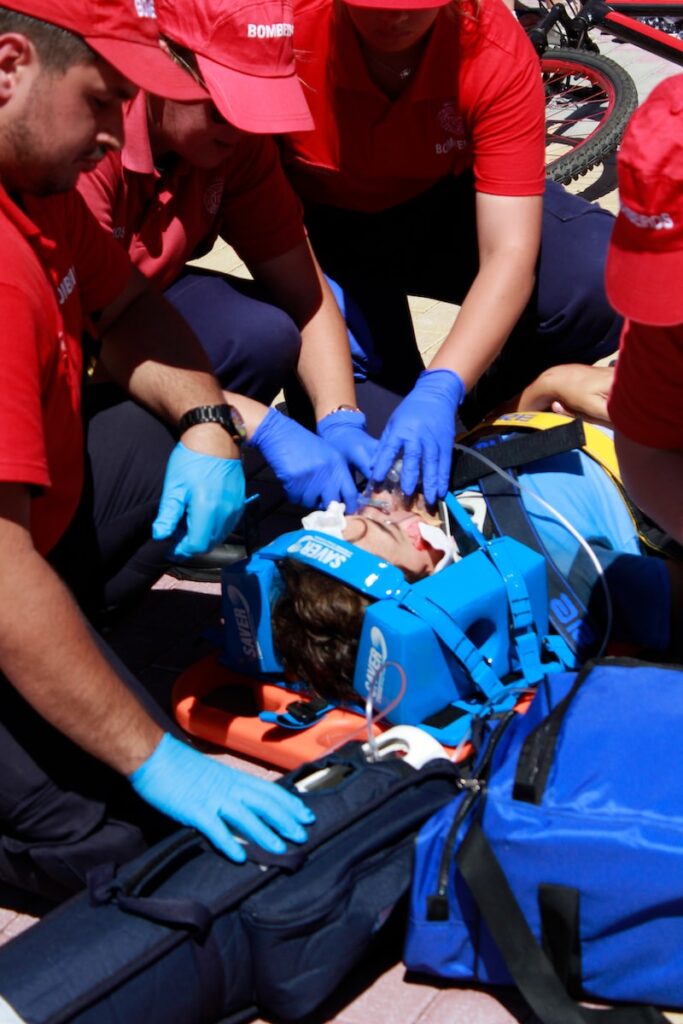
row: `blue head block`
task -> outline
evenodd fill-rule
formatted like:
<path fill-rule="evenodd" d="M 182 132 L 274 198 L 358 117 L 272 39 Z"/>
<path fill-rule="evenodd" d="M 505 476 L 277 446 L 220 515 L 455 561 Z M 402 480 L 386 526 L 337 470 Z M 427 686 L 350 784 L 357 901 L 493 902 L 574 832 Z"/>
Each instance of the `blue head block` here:
<path fill-rule="evenodd" d="M 260 558 L 258 554 L 223 569 L 222 576 L 223 645 L 222 661 L 236 671 L 253 676 L 282 672 L 282 666 L 273 646 L 271 622 L 271 607 L 280 587 L 280 576 L 276 561 Z"/>
<path fill-rule="evenodd" d="M 438 573 L 411 585 L 397 568 L 345 541 L 304 530 L 284 535 L 247 560 L 223 570 L 224 660 L 231 667 L 251 675 L 281 673 L 282 667 L 272 644 L 271 609 L 281 587 L 278 562 L 287 557 L 311 566 L 375 599 L 365 613 L 353 686 L 364 699 L 372 685 L 375 706 L 382 710 L 395 701 L 402 687 L 402 668 L 406 682 L 405 692 L 386 718 L 394 724 L 420 724 L 452 704 L 482 700 L 482 693 L 495 698 L 506 688 L 502 681 L 512 673 L 519 674 L 521 682 L 534 681 L 524 669 L 535 659 L 538 664 L 542 639 L 548 627 L 546 571 L 544 558 L 510 538 L 499 538 Z"/>
<path fill-rule="evenodd" d="M 291 557 L 346 583 L 369 596 L 377 598 L 398 597 L 409 589 L 402 573 L 394 566 L 344 541 L 311 531 L 300 530 L 285 534 L 249 558 L 224 569 L 222 575 L 222 594 L 224 625 L 223 661 L 233 669 L 252 675 L 282 673 L 282 666 L 273 646 L 271 622 L 271 608 L 281 588 L 278 561 Z"/>
<path fill-rule="evenodd" d="M 374 705 L 382 711 L 397 698 L 402 686 L 402 675 L 396 664 L 404 671 L 406 688 L 399 704 L 386 717 L 395 724 L 420 724 L 454 702 L 482 698 L 473 678 L 480 667 L 494 694 L 500 680 L 519 670 L 509 602 L 509 581 L 483 549 L 417 583 L 398 600 L 378 602 L 370 606 L 365 614 L 353 686 L 365 698 L 372 685 Z M 547 625 L 547 594 L 545 562 L 541 556 L 514 541 L 505 538 L 503 551 L 517 572 L 518 603 L 526 602 L 527 618 L 538 653 Z M 393 663 L 383 673 L 379 667 L 382 662 Z"/>

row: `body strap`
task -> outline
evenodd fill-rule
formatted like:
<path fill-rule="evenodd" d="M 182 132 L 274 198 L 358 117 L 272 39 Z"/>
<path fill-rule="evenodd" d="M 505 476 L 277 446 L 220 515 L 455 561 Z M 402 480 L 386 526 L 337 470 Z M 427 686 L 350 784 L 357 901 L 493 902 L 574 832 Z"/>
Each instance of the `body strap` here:
<path fill-rule="evenodd" d="M 502 469 L 518 469 L 546 457 L 580 449 L 594 461 L 608 474 L 618 491 L 641 540 L 649 552 L 662 556 L 683 560 L 683 548 L 643 513 L 631 500 L 623 485 L 612 437 L 595 425 L 564 415 L 541 411 L 509 413 L 477 427 L 457 440 L 468 446 L 481 449 L 488 458 Z M 454 463 L 451 476 L 451 489 L 460 490 L 478 481 L 488 470 L 474 455 L 468 456 L 463 453 Z M 497 436 L 505 432 L 515 433 L 513 437 L 503 439 Z"/>
<path fill-rule="evenodd" d="M 579 596 L 575 584 L 575 571 L 571 570 L 567 575 L 561 573 L 548 553 L 529 516 L 518 491 L 494 472 L 479 481 L 479 485 L 486 502 L 489 516 L 496 533 L 509 535 L 544 556 L 546 562 L 548 585 L 548 615 L 554 629 L 563 639 L 579 664 L 595 654 L 600 645 L 601 623 L 595 621 L 595 612 L 589 609 Z"/>
<path fill-rule="evenodd" d="M 482 828 L 479 814 L 471 825 L 456 855 L 457 867 L 474 898 L 478 908 L 516 986 L 542 1024 L 666 1024 L 666 1017 L 653 1007 L 620 1006 L 612 1009 L 595 1009 L 583 1007 L 568 994 L 549 957 L 533 935 L 502 868 Z"/>

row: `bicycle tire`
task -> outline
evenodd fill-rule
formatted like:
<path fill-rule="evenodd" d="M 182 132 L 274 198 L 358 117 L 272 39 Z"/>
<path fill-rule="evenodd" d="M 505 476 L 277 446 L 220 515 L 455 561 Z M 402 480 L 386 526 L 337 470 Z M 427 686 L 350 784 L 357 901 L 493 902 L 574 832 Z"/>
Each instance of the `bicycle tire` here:
<path fill-rule="evenodd" d="M 550 47 L 540 57 L 546 98 L 546 175 L 553 180 L 566 184 L 582 175 L 601 162 L 618 147 L 631 115 L 638 105 L 637 89 L 628 72 L 610 58 L 581 50 Z M 557 152 L 564 147 L 565 152 Z"/>

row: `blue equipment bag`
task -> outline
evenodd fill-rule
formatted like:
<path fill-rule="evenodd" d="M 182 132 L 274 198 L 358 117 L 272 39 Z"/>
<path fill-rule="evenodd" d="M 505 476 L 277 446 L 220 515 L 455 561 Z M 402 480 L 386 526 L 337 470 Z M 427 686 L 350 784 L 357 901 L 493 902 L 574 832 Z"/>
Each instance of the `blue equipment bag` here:
<path fill-rule="evenodd" d="M 427 817 L 455 795 L 459 771 L 445 758 L 432 760 L 418 770 L 396 757 L 369 764 L 358 743 L 351 743 L 285 777 L 280 783 L 299 793 L 317 815 L 305 846 L 292 845 L 279 857 L 247 843 L 248 862 L 236 866 L 190 829 L 182 829 L 122 869 L 104 868 L 92 874 L 88 893 L 78 895 L 0 949 L 0 1017 L 2 998 L 26 1024 L 211 1024 L 220 1019 L 244 1019 L 249 1008 L 287 1020 L 299 1020 L 319 1006 L 364 956 L 395 910 L 406 912 L 404 897 L 409 890 L 415 834 Z"/>
<path fill-rule="evenodd" d="M 593 1019 L 604 1024 L 663 1024 L 665 1018 L 651 1007 L 625 1007 L 599 1013 L 580 1007 L 567 993 L 619 1003 L 651 1003 L 667 1007 L 683 1007 L 683 778 L 680 737 L 683 730 L 683 669 L 622 659 L 607 659 L 587 665 L 580 673 L 549 676 L 539 687 L 527 715 L 511 716 L 496 731 L 462 795 L 431 818 L 418 836 L 405 961 L 411 970 L 460 981 L 516 985 L 543 1024 L 582 1024 Z"/>

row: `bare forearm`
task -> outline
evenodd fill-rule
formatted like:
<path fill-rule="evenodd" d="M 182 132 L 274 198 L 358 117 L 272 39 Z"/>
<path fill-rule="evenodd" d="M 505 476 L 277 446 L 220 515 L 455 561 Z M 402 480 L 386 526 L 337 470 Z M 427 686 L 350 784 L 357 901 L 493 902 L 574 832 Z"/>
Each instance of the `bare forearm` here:
<path fill-rule="evenodd" d="M 617 431 L 615 435 L 615 446 L 624 485 L 634 502 L 661 527 L 679 542 L 683 544 L 683 450 L 664 450 L 638 444 Z"/>
<path fill-rule="evenodd" d="M 355 406 L 356 400 L 352 365 L 346 327 L 336 301 L 306 240 L 287 253 L 254 269 L 254 276 L 267 286 L 283 309 L 293 318 L 301 333 L 302 344 L 297 369 L 298 375 L 313 405 L 317 420 L 342 404 Z"/>
<path fill-rule="evenodd" d="M 515 266 L 508 254 L 500 255 L 482 266 L 469 291 L 454 324 L 441 347 L 430 364 L 430 369 L 445 368 L 454 370 L 461 376 L 468 391 L 498 355 L 522 312 L 531 294 L 534 278 L 527 268 Z"/>
<path fill-rule="evenodd" d="M 475 199 L 479 258 L 479 270 L 464 300 L 454 326 L 431 364 L 431 368 L 448 368 L 457 372 L 469 390 L 499 353 L 529 300 L 534 284 L 535 265 L 541 236 L 542 202 L 541 196 L 505 196 L 477 193 Z"/>
<path fill-rule="evenodd" d="M 614 375 L 614 367 L 601 367 L 578 364 L 565 364 L 552 367 L 542 373 L 516 397 L 498 409 L 498 413 L 519 410 L 551 410 L 582 418 L 592 422 L 609 425 L 610 421 L 607 409 L 607 400 Z"/>
<path fill-rule="evenodd" d="M 125 775 L 130 774 L 153 752 L 163 733 L 107 663 L 92 640 L 85 624 L 68 591 L 44 560 L 18 537 L 11 559 L 11 571 L 0 572 L 0 666 L 10 681 L 38 713 L 78 745 Z"/>
<path fill-rule="evenodd" d="M 102 319 L 100 364 L 108 377 L 114 380 L 134 398 L 174 428 L 187 411 L 198 406 L 221 404 L 224 400 L 221 388 L 213 373 L 208 359 L 198 340 L 182 317 L 136 272 L 125 295 L 105 311 Z M 198 425 L 184 433 L 181 440 L 188 447 L 203 453 L 225 458 L 237 458 L 239 453 L 226 432 L 216 425 Z"/>

